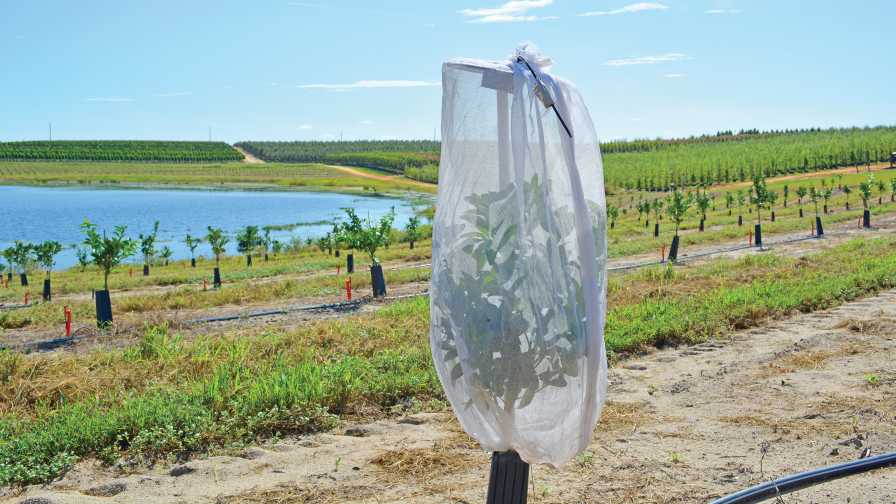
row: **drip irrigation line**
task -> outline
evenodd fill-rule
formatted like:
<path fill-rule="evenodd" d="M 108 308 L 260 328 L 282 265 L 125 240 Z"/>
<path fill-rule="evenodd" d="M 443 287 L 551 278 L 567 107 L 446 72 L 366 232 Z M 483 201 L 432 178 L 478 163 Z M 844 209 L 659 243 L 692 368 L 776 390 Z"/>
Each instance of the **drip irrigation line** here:
<path fill-rule="evenodd" d="M 873 470 L 889 467 L 896 466 L 896 452 L 865 458 L 845 463 L 812 470 L 788 476 L 757 485 L 713 501 L 711 504 L 750 504 L 764 501 L 778 497 L 782 495 L 841 478 L 851 476 Z"/>

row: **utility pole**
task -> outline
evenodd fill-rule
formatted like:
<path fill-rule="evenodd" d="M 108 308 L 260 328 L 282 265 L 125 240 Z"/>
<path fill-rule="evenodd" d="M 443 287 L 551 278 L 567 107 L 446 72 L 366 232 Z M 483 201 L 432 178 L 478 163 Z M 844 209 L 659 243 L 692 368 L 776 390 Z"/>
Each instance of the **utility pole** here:
<path fill-rule="evenodd" d="M 208 141 L 211 142 L 212 140 L 212 129 L 210 125 L 208 128 Z"/>
<path fill-rule="evenodd" d="M 49 122 L 49 140 L 52 141 L 52 122 Z"/>

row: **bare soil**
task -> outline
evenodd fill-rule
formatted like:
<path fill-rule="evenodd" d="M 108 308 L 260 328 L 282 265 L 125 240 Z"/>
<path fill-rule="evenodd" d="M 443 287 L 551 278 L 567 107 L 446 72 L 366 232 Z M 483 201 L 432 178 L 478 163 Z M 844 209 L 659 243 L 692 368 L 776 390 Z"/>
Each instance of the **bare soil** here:
<path fill-rule="evenodd" d="M 241 153 L 244 157 L 243 162 L 247 164 L 265 164 L 264 160 L 258 158 L 239 147 L 233 146 L 234 149 Z"/>
<path fill-rule="evenodd" d="M 872 455 L 896 450 L 896 369 L 892 357 L 896 348 L 896 291 L 890 291 L 827 311 L 797 316 L 700 345 L 659 350 L 618 363 L 611 370 L 609 400 L 588 451 L 558 470 L 538 464 L 532 467 L 529 503 L 700 503 L 758 483 L 800 471 L 856 459 L 867 448 Z M 26 498 L 47 497 L 46 503 L 203 503 L 226 504 L 273 503 L 479 503 L 485 500 L 489 458 L 460 428 L 449 411 L 390 417 L 363 424 L 346 424 L 335 432 L 272 441 L 261 446 L 187 462 L 185 474 L 172 476 L 173 463 L 126 474 L 89 460 L 81 463 L 62 479 L 48 485 L 30 487 L 0 502 L 19 503 Z M 889 469 L 841 480 L 779 498 L 778 503 L 892 503 L 896 490 L 896 470 Z M 121 492 L 111 498 L 91 496 L 111 490 Z"/>

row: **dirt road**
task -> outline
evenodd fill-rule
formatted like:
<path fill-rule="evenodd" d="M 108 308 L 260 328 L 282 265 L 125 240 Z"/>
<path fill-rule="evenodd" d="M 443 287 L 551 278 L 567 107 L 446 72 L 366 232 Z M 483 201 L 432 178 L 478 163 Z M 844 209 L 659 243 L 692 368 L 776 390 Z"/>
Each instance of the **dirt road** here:
<path fill-rule="evenodd" d="M 896 290 L 827 311 L 798 316 L 735 334 L 727 340 L 658 351 L 621 363 L 612 369 L 609 401 L 588 451 L 559 470 L 539 465 L 533 466 L 529 498 L 532 503 L 604 502 L 609 503 L 700 503 L 741 488 L 798 471 L 855 459 L 867 447 L 873 455 L 896 450 L 896 369 L 891 358 L 896 348 Z M 459 429 L 450 412 L 391 417 L 361 425 L 346 425 L 336 432 L 286 439 L 231 454 L 188 462 L 186 474 L 171 476 L 171 464 L 124 475 L 94 462 L 82 462 L 62 480 L 43 487 L 36 486 L 0 502 L 16 503 L 27 497 L 47 497 L 42 503 L 347 503 L 483 503 L 489 457 Z M 891 469 L 843 480 L 788 496 L 777 502 L 794 503 L 827 502 L 890 503 L 896 492 L 896 470 Z M 87 494 L 118 492 L 112 500 Z"/>
<path fill-rule="evenodd" d="M 244 157 L 243 162 L 247 164 L 263 164 L 266 162 L 263 160 L 258 158 L 239 147 L 233 146 L 234 149 L 241 153 Z"/>
<path fill-rule="evenodd" d="M 324 165 L 330 168 L 332 168 L 349 175 L 362 178 L 383 181 L 390 181 L 398 179 L 402 182 L 411 185 L 428 188 L 430 189 L 436 187 L 435 184 L 419 181 L 401 176 L 402 175 L 380 175 L 349 167 L 337 165 Z"/>

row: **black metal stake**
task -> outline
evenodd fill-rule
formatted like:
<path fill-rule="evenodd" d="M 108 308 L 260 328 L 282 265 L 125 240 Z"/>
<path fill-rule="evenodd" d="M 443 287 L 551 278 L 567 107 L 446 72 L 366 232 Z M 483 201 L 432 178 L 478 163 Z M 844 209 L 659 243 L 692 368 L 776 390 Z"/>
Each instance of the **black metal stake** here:
<path fill-rule="evenodd" d="M 486 504 L 526 504 L 528 495 L 529 464 L 523 461 L 516 452 L 510 451 L 493 453 L 488 491 Z"/>

